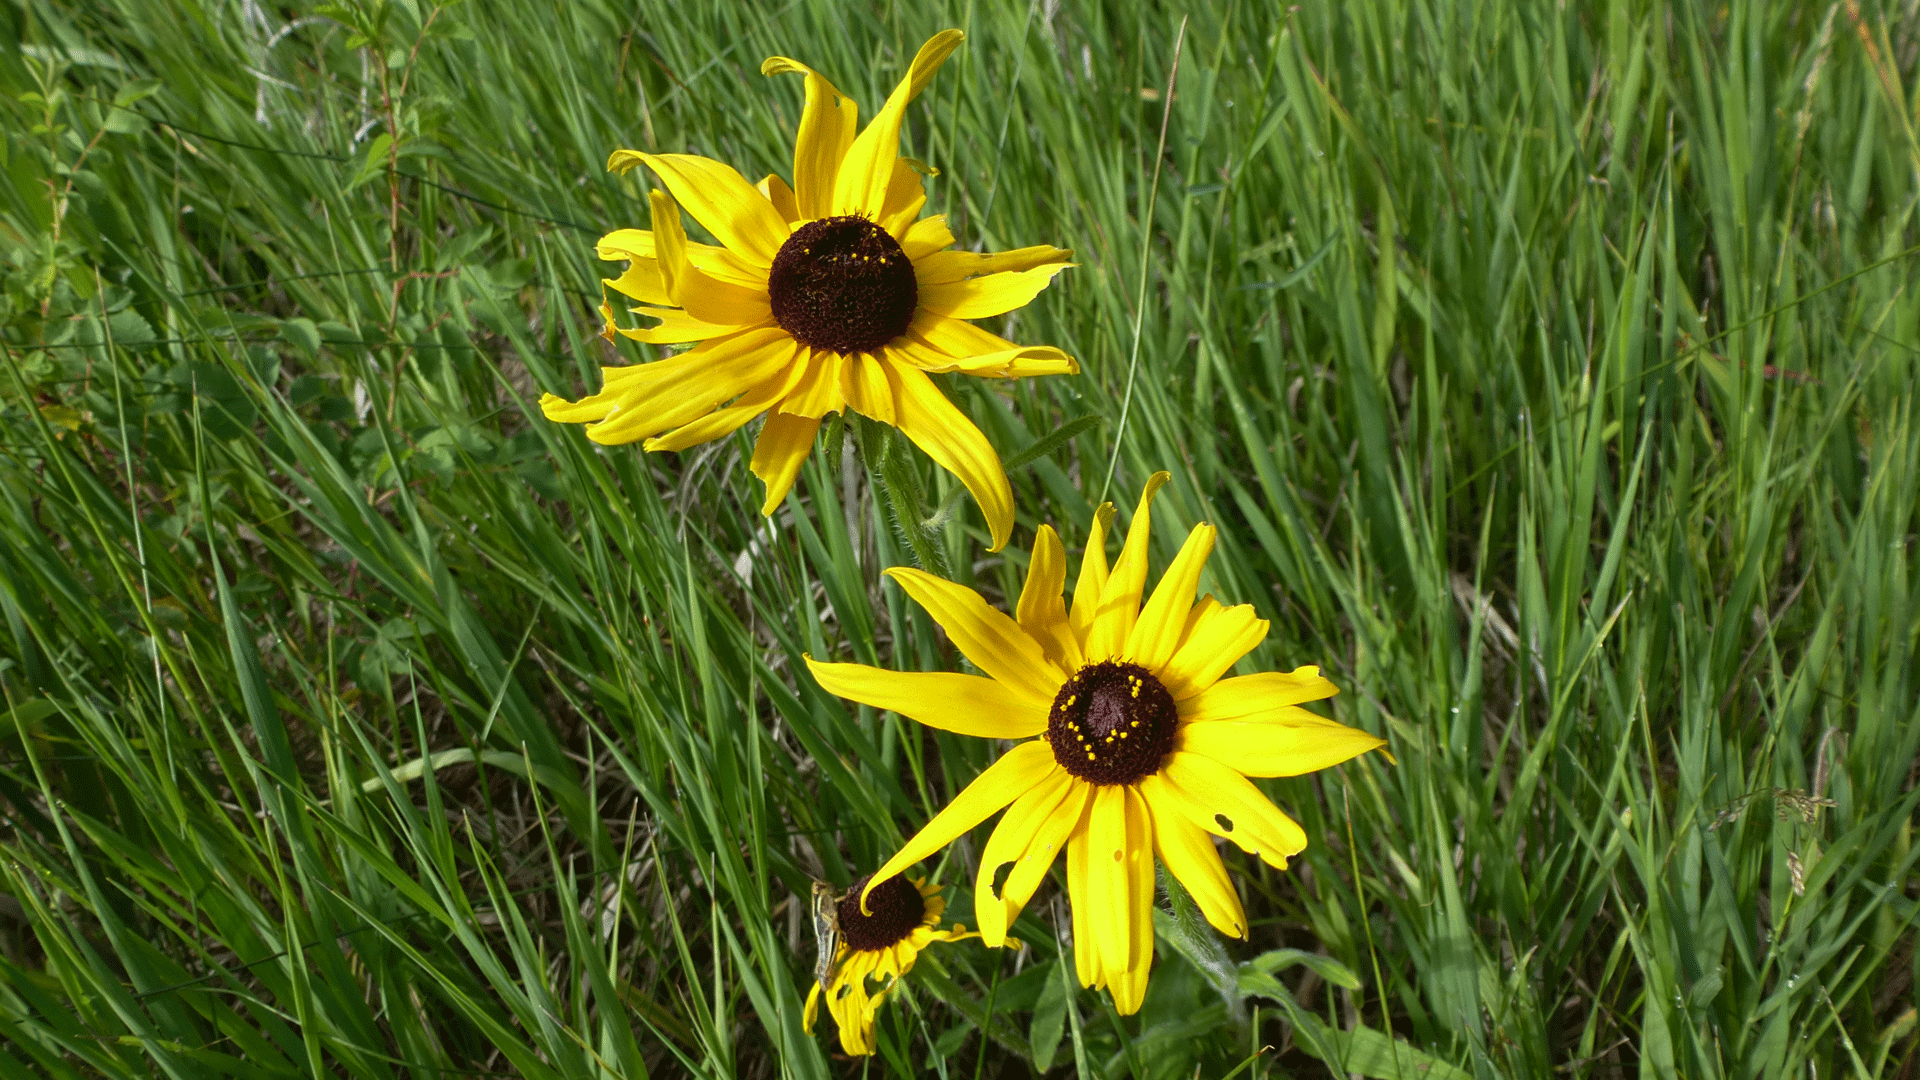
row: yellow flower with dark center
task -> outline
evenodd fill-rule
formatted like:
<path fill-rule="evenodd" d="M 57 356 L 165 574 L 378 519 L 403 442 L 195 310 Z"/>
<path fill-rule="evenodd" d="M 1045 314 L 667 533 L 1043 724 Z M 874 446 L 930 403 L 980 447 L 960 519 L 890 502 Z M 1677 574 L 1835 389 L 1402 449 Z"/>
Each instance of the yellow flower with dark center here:
<path fill-rule="evenodd" d="M 1384 746 L 1384 740 L 1299 708 L 1338 691 L 1315 667 L 1222 679 L 1228 669 L 1264 639 L 1269 625 L 1247 605 L 1224 607 L 1209 595 L 1195 602 L 1198 580 L 1216 537 L 1213 525 L 1197 525 L 1142 607 L 1152 499 L 1169 474 L 1149 479 L 1118 560 L 1109 568 L 1103 547 L 1112 504 L 1097 512 L 1069 609 L 1064 599 L 1065 551 L 1051 527 L 1040 527 L 1014 618 L 995 610 L 975 591 L 914 569 L 888 571 L 986 677 L 954 673 L 899 673 L 860 665 L 807 662 L 820 684 L 830 692 L 960 734 L 1024 741 L 999 758 L 873 875 L 881 884 L 1008 806 L 982 852 L 974 900 L 982 940 L 997 947 L 1061 850 L 1065 850 L 1077 973 L 1083 986 L 1108 988 L 1123 1015 L 1139 1009 L 1153 953 L 1154 855 L 1187 889 L 1210 922 L 1225 934 L 1246 937 L 1246 914 L 1209 835 L 1224 837 L 1280 870 L 1308 843 L 1305 833 L 1246 778 L 1307 774 Z"/>
<path fill-rule="evenodd" d="M 976 936 L 958 924 L 945 931 L 935 930 L 946 904 L 937 889 L 920 880 L 896 876 L 867 889 L 871 876 L 858 880 L 838 907 L 841 943 L 836 953 L 834 974 L 824 991 L 827 1005 L 836 1022 L 844 1051 L 853 1056 L 874 1054 L 875 1017 L 887 994 L 914 965 L 919 952 L 936 941 L 956 941 Z M 816 981 L 805 1003 L 804 1029 L 811 1034 L 817 1018 L 822 989 Z M 863 895 L 868 911 L 862 912 Z M 870 992 L 869 982 L 879 984 Z"/>
<path fill-rule="evenodd" d="M 946 250 L 956 241 L 942 217 L 918 217 L 926 198 L 915 163 L 897 155 L 904 112 L 965 35 L 950 29 L 927 41 L 878 115 L 856 136 L 858 106 L 818 73 L 784 56 L 767 59 L 762 73 L 805 75 L 806 99 L 795 148 L 793 185 L 769 175 L 756 188 L 729 165 L 696 156 L 616 150 L 608 164 L 617 173 L 645 164 L 671 194 L 651 194 L 653 230 L 619 229 L 599 241 L 600 258 L 630 261 L 626 273 L 604 284 L 642 304 L 632 310 L 660 322 L 643 330 L 615 326 L 611 305 L 603 305 L 609 332 L 656 344 L 699 343 L 688 351 L 659 362 L 603 369 L 603 390 L 574 403 L 548 394 L 540 402 L 549 420 L 587 423 L 587 437 L 605 445 L 645 440 L 646 450 L 678 450 L 719 438 L 766 413 L 750 467 L 767 484 L 763 513 L 771 514 L 790 488 L 826 414 L 848 409 L 897 428 L 966 486 L 983 509 L 997 551 L 1011 532 L 1014 511 L 1010 486 L 997 454 L 972 422 L 949 402 L 928 375 L 947 371 L 994 378 L 1078 372 L 1077 361 L 1055 347 L 1018 345 L 968 323 L 1027 305 L 1067 264 L 1072 252 L 1044 245 L 988 254 Z M 721 243 L 716 247 L 688 241 L 679 219 L 682 206 Z"/>

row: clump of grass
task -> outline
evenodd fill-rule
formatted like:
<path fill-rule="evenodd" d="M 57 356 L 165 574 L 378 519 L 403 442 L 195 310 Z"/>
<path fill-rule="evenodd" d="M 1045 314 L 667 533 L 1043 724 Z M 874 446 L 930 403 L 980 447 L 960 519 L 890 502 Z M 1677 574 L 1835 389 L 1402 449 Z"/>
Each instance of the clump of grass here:
<path fill-rule="evenodd" d="M 1289 874 L 1240 862 L 1253 939 L 1219 942 L 1171 889 L 1148 1005 L 1125 1022 L 1066 978 L 1045 893 L 1019 924 L 1023 953 L 930 953 L 882 1019 L 876 1073 L 1023 1076 L 1073 1061 L 1079 1075 L 1618 1076 L 1909 1075 L 1915 1046 L 1915 586 L 1914 248 L 1916 20 L 1869 7 L 1602 5 L 1547 12 L 1393 3 L 1284 11 L 1230 0 L 1190 11 L 1171 98 L 1177 16 L 1146 5 L 899 8 L 575 4 L 540 12 L 360 0 L 314 13 L 107 2 L 14 6 L 0 24 L 0 246 L 5 262 L 0 389 L 0 1073 L 57 1076 L 822 1076 L 850 1069 L 802 1031 L 808 878 L 854 878 L 985 765 L 988 750 L 828 698 L 804 676 L 799 655 L 950 668 L 948 647 L 878 572 L 911 558 L 855 441 L 837 427 L 771 523 L 757 516 L 742 437 L 682 456 L 598 450 L 530 406 L 646 349 L 597 338 L 598 232 L 644 222 L 644 179 L 600 170 L 614 146 L 689 150 L 784 173 L 799 88 L 757 76 L 765 54 L 805 57 L 871 110 L 931 29 L 959 24 L 970 40 L 910 123 L 912 153 L 943 170 L 930 191 L 967 245 L 1056 242 L 1083 264 L 1018 316 L 1020 337 L 1067 347 L 1084 377 L 950 389 L 1004 452 L 1043 451 L 1014 472 L 1023 531 L 1049 520 L 1080 537 L 1111 464 L 1122 487 L 1168 467 L 1167 537 L 1205 518 L 1222 526 L 1208 591 L 1257 604 L 1276 629 L 1254 664 L 1321 662 L 1343 687 L 1338 718 L 1388 736 L 1398 760 L 1268 786 L 1314 840 Z M 914 459 L 924 528 L 958 578 L 1011 597 L 1024 568 L 996 557 L 951 479 Z M 965 920 L 976 848 L 933 868 Z"/>

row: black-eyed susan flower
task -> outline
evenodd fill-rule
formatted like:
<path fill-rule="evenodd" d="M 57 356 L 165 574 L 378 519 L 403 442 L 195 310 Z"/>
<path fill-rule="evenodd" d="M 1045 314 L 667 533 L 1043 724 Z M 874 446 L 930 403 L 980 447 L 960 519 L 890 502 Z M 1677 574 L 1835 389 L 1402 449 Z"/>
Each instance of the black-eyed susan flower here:
<path fill-rule="evenodd" d="M 870 877 L 859 879 L 838 906 L 840 945 L 836 951 L 834 972 L 823 988 L 817 981 L 809 992 L 804 1013 L 804 1029 L 811 1033 L 817 1019 L 819 1002 L 823 995 L 837 1025 L 843 1050 L 852 1056 L 873 1054 L 875 1017 L 887 994 L 914 965 L 920 951 L 937 941 L 956 941 L 975 936 L 958 924 L 944 931 L 935 929 L 946 906 L 937 889 L 920 880 L 895 875 L 869 889 Z M 867 910 L 862 912 L 863 894 Z"/>
<path fill-rule="evenodd" d="M 646 450 L 679 450 L 723 436 L 765 413 L 750 467 L 767 485 L 763 512 L 770 514 L 789 490 L 825 416 L 847 408 L 898 429 L 966 486 L 983 509 L 997 551 L 1011 534 L 1012 493 L 999 458 L 976 426 L 948 401 L 928 375 L 947 371 L 989 377 L 1076 373 L 1077 362 L 1056 347 L 1018 345 L 968 323 L 1027 305 L 1067 264 L 1072 252 L 1044 245 L 991 254 L 947 250 L 956 241 L 942 217 L 919 217 L 926 198 L 915 164 L 897 155 L 904 112 L 965 35 L 950 29 L 927 41 L 878 115 L 856 134 L 858 106 L 818 73 L 784 56 L 767 59 L 763 74 L 804 74 L 806 100 L 796 141 L 792 186 L 772 175 L 755 186 L 726 164 L 695 156 L 616 150 L 608 167 L 618 173 L 645 164 L 670 194 L 651 194 L 653 230 L 621 229 L 600 239 L 599 257 L 630 262 L 625 274 L 604 284 L 641 303 L 632 311 L 659 322 L 646 328 L 616 327 L 611 305 L 602 305 L 611 333 L 659 344 L 698 343 L 682 354 L 654 363 L 603 369 L 603 390 L 574 403 L 549 394 L 540 403 L 549 420 L 587 423 L 588 438 L 607 445 L 645 440 Z M 682 206 L 720 242 L 716 247 L 688 241 L 679 219 Z"/>
<path fill-rule="evenodd" d="M 1021 741 L 984 772 L 874 874 L 868 892 L 1006 807 L 982 854 L 974 901 L 982 940 L 997 947 L 1059 853 L 1065 849 L 1077 972 L 1083 986 L 1108 988 L 1123 1015 L 1139 1009 L 1153 952 L 1154 855 L 1185 885 L 1208 920 L 1225 934 L 1246 937 L 1246 914 L 1209 835 L 1223 837 L 1281 870 L 1309 842 L 1303 831 L 1246 778 L 1307 774 L 1383 746 L 1385 741 L 1299 707 L 1338 692 L 1316 667 L 1227 678 L 1220 676 L 1264 639 L 1269 625 L 1247 605 L 1224 607 L 1209 595 L 1195 602 L 1198 580 L 1215 539 L 1214 526 L 1197 525 L 1143 606 L 1151 502 L 1167 473 L 1148 481 L 1118 560 L 1109 569 L 1103 545 L 1113 506 L 1098 510 L 1069 608 L 1063 597 L 1067 560 L 1052 528 L 1040 528 L 1014 617 L 996 610 L 971 589 L 907 568 L 888 571 L 986 677 L 956 673 L 902 673 L 853 664 L 807 663 L 828 691 L 956 733 Z"/>

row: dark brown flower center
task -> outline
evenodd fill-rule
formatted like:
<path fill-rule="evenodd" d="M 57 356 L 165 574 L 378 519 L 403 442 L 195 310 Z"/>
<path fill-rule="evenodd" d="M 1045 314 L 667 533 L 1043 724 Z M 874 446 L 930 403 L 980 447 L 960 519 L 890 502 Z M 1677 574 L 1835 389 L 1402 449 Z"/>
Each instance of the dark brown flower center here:
<path fill-rule="evenodd" d="M 779 250 L 769 272 L 768 289 L 772 312 L 779 326 L 805 345 L 844 354 L 870 352 L 905 333 L 917 305 L 918 285 L 911 262 L 893 236 L 863 216 L 842 216 L 811 221 L 795 231 Z"/>
<path fill-rule="evenodd" d="M 889 947 L 904 939 L 924 922 L 925 902 L 918 888 L 903 875 L 895 875 L 874 888 L 866 903 L 871 915 L 861 913 L 860 895 L 872 875 L 868 875 L 856 881 L 838 907 L 841 934 L 849 950 L 876 950 Z"/>
<path fill-rule="evenodd" d="M 1059 764 L 1075 777 L 1100 785 L 1130 784 L 1157 772 L 1172 747 L 1178 723 L 1176 704 L 1159 680 L 1138 664 L 1105 660 L 1082 668 L 1059 690 L 1051 710 L 1046 735 Z"/>

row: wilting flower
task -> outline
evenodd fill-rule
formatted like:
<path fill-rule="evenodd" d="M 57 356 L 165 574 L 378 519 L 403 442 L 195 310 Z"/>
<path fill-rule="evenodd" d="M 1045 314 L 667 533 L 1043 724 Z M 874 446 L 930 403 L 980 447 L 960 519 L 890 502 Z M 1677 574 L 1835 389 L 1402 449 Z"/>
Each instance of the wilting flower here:
<path fill-rule="evenodd" d="M 828 1007 L 838 1026 L 842 1048 L 850 1055 L 873 1054 L 875 1017 L 886 995 L 913 966 L 919 952 L 935 941 L 956 941 L 975 936 L 958 924 L 945 931 L 935 930 L 946 904 L 937 889 L 920 880 L 895 876 L 867 890 L 870 877 L 860 879 L 837 906 L 841 943 L 836 953 L 835 971 L 824 992 Z M 822 988 L 816 981 L 805 1004 L 804 1027 L 810 1034 L 816 1021 Z M 877 984 L 877 989 L 869 990 L 869 982 Z M 863 894 L 868 911 L 862 911 Z"/>
<path fill-rule="evenodd" d="M 1063 847 L 1066 853 L 1077 971 L 1083 986 L 1108 987 L 1121 1014 L 1139 1009 L 1152 959 L 1153 856 L 1185 885 L 1208 920 L 1225 934 L 1246 937 L 1245 913 L 1209 834 L 1224 837 L 1278 869 L 1307 845 L 1307 836 L 1246 777 L 1292 776 L 1323 769 L 1384 745 L 1384 740 L 1308 712 L 1299 705 L 1338 693 L 1315 667 L 1221 679 L 1224 672 L 1264 639 L 1269 625 L 1247 605 L 1223 607 L 1209 595 L 1195 603 L 1197 583 L 1216 536 L 1212 525 L 1196 526 L 1144 605 L 1150 502 L 1168 474 L 1159 472 L 1147 483 L 1119 558 L 1109 571 L 1103 546 L 1112 505 L 1097 512 L 1069 610 L 1063 598 L 1066 553 L 1051 527 L 1040 528 L 1015 617 L 1008 618 L 970 589 L 909 568 L 888 571 L 986 677 L 953 673 L 902 673 L 853 664 L 807 663 L 828 691 L 959 734 L 1025 740 L 998 759 L 872 876 L 880 884 L 1010 805 L 982 852 L 974 901 L 982 940 L 997 947 Z"/>
<path fill-rule="evenodd" d="M 942 217 L 918 217 L 926 199 L 915 163 L 897 155 L 904 112 L 965 35 L 950 29 L 927 41 L 878 115 L 856 136 L 858 107 L 818 73 L 784 56 L 767 59 L 763 74 L 803 73 L 807 96 L 795 148 L 793 185 L 769 175 L 756 188 L 726 164 L 695 156 L 618 150 L 608 164 L 617 173 L 645 164 L 672 195 L 651 194 L 653 230 L 621 229 L 600 239 L 600 258 L 631 261 L 627 272 L 605 284 L 642 304 L 633 311 L 660 322 L 645 329 L 617 327 L 607 305 L 608 331 L 659 344 L 699 343 L 691 350 L 660 362 L 603 369 L 604 389 L 575 403 L 547 394 L 540 404 L 549 420 L 588 423 L 587 436 L 604 445 L 644 440 L 647 450 L 678 450 L 721 437 L 766 413 L 750 467 L 767 485 L 763 512 L 770 514 L 788 492 L 826 414 L 849 409 L 895 427 L 961 480 L 981 505 L 998 551 L 1014 521 L 1011 490 L 999 458 L 979 430 L 945 398 L 928 373 L 953 372 L 990 377 L 1076 373 L 1078 363 L 1056 347 L 1017 345 L 966 322 L 1026 306 L 1068 262 L 1071 252 L 1044 245 L 991 254 L 947 250 L 955 241 Z M 720 242 L 719 247 L 688 242 L 679 219 L 682 206 Z"/>

